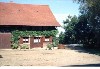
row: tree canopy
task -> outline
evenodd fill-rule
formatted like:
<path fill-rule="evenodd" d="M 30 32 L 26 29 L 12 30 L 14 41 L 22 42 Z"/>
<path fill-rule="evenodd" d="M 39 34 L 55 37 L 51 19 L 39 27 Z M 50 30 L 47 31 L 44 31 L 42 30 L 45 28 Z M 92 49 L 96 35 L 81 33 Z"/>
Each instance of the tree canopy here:
<path fill-rule="evenodd" d="M 64 21 L 63 20 L 64 25 L 65 33 L 61 33 L 60 36 L 60 38 L 63 38 L 61 39 L 62 43 L 75 43 L 76 40 L 75 36 L 75 32 L 76 33 L 74 29 L 76 24 L 77 24 L 78 20 L 77 16 L 73 15 L 75 16 L 71 16 L 69 15 L 67 19 Z M 63 40 L 63 41 L 62 42 L 62 40 Z"/>
<path fill-rule="evenodd" d="M 84 30 L 87 26 L 89 27 L 89 30 L 85 31 L 87 32 L 89 36 L 87 36 L 87 42 L 88 44 L 86 45 L 93 47 L 91 46 L 96 47 L 100 47 L 100 36 L 99 38 L 100 34 L 100 0 L 73 0 L 76 2 L 80 4 L 80 9 L 79 7 L 81 15 L 79 17 L 81 23 L 82 21 L 83 20 L 83 23 L 88 25 L 86 26 L 85 28 L 84 26 Z M 87 20 L 85 20 L 82 19 L 84 18 Z"/>
<path fill-rule="evenodd" d="M 72 17 L 73 16 L 68 16 L 68 20 L 67 18 L 64 22 L 64 27 L 65 31 L 64 36 L 65 34 L 64 38 L 64 42 L 67 43 L 80 43 L 84 44 L 84 46 L 92 48 L 100 48 L 100 0 L 72 0 L 75 2 L 79 4 L 80 4 L 80 5 L 79 9 L 81 14 L 80 13 L 79 17 L 74 16 Z"/>

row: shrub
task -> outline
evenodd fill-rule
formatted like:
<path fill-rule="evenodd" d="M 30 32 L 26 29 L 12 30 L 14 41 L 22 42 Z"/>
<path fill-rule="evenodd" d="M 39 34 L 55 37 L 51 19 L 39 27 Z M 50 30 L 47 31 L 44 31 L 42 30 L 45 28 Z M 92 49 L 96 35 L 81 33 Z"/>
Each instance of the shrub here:
<path fill-rule="evenodd" d="M 47 48 L 50 50 L 52 50 L 53 45 L 49 43 L 48 45 L 47 43 Z"/>
<path fill-rule="evenodd" d="M 55 37 L 53 37 L 53 44 L 52 42 L 53 47 L 57 47 L 59 43 L 59 38 Z"/>
<path fill-rule="evenodd" d="M 21 44 L 21 49 L 29 49 L 29 48 L 27 44 L 23 44 L 22 46 Z"/>
<path fill-rule="evenodd" d="M 18 48 L 18 44 L 16 43 L 14 43 L 11 45 L 12 49 L 17 49 Z"/>

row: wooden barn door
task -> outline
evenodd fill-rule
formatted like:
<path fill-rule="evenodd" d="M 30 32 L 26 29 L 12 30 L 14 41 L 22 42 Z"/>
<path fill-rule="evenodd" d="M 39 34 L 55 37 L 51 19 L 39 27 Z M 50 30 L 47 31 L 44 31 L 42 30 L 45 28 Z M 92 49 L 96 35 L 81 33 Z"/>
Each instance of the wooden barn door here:
<path fill-rule="evenodd" d="M 0 49 L 7 49 L 11 48 L 11 33 L 0 33 Z"/>
<path fill-rule="evenodd" d="M 34 37 L 34 42 L 33 47 L 41 47 L 42 49 L 43 45 L 43 41 L 42 37 Z"/>
<path fill-rule="evenodd" d="M 31 37 L 30 40 L 30 47 L 33 48 L 39 47 L 43 48 L 43 37 Z"/>

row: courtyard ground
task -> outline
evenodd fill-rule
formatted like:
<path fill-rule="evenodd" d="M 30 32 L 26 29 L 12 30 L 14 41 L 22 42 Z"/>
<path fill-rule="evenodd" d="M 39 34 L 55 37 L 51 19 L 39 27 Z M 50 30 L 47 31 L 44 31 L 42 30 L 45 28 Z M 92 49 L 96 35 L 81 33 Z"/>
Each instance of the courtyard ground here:
<path fill-rule="evenodd" d="M 100 66 L 100 56 L 92 54 L 85 53 L 83 52 L 79 52 L 75 50 L 67 49 L 58 49 L 48 50 L 37 48 L 29 50 L 10 50 L 12 49 L 5 50 L 1 49 L 0 52 L 0 66 L 59 66 L 63 67 L 70 66 L 68 67 L 73 66 L 77 65 L 75 66 L 82 66 L 87 65 L 94 66 L 92 65 L 96 66 Z"/>

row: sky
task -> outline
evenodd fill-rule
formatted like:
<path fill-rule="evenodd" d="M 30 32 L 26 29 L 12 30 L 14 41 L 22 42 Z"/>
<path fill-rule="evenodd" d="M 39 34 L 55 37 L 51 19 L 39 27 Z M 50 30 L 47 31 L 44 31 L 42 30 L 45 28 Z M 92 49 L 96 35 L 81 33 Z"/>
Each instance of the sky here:
<path fill-rule="evenodd" d="M 27 4 L 34 4 L 45 5 L 49 5 L 49 6 L 55 17 L 58 22 L 62 25 L 63 25 L 63 20 L 65 20 L 66 19 L 68 15 L 73 15 L 71 16 L 75 15 L 78 16 L 79 14 L 79 9 L 78 11 L 79 5 L 80 4 L 74 3 L 73 4 L 73 0 L 0 0 L 0 2 L 8 2 L 13 1 L 14 3 Z M 64 30 L 60 28 L 59 30 L 61 31 L 65 31 Z"/>

